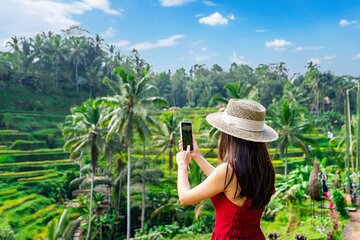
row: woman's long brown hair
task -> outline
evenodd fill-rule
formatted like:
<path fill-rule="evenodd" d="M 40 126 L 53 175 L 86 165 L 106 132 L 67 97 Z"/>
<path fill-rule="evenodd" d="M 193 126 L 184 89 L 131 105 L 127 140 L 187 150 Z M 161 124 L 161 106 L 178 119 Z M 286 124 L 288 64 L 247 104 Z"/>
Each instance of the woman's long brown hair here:
<path fill-rule="evenodd" d="M 221 132 L 218 153 L 218 157 L 221 162 L 227 162 L 232 166 L 233 170 L 229 178 L 228 175 L 229 165 L 227 168 L 224 189 L 229 185 L 235 175 L 238 183 L 235 191 L 234 198 L 238 199 L 242 197 L 251 198 L 252 202 L 250 209 L 259 209 L 266 206 L 270 200 L 272 191 L 274 190 L 275 172 L 265 143 L 249 141 L 234 137 L 225 133 Z"/>

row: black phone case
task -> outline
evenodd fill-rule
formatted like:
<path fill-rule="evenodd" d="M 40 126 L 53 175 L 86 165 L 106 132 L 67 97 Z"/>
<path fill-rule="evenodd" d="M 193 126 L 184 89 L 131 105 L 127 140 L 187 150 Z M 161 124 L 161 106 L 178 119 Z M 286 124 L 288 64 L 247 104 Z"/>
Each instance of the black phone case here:
<path fill-rule="evenodd" d="M 184 131 L 183 128 L 183 124 L 181 127 L 181 135 L 183 143 L 183 150 L 186 151 L 187 149 L 187 145 L 190 145 L 190 151 L 193 151 L 193 147 L 192 134 L 192 125 L 190 122 L 191 129 L 190 134 L 188 131 Z M 185 123 L 184 125 L 185 125 L 189 123 Z M 185 140 L 184 138 L 185 136 Z"/>

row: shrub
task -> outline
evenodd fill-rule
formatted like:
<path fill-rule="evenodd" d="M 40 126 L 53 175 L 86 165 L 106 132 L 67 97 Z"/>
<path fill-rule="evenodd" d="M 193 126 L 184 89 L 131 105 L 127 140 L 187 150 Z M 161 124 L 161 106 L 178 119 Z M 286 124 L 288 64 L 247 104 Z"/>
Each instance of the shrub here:
<path fill-rule="evenodd" d="M 1 223 L 0 226 L 0 239 L 3 240 L 15 240 L 15 236 L 14 232 L 11 228 L 7 223 Z"/>
<path fill-rule="evenodd" d="M 50 148 L 61 147 L 63 146 L 64 142 L 63 138 L 62 137 L 60 129 L 56 128 L 51 128 L 47 129 L 40 129 L 33 132 L 32 131 L 32 136 L 36 139 L 46 141 L 46 143 Z"/>
<path fill-rule="evenodd" d="M 342 194 L 342 191 L 338 189 L 334 189 L 332 192 L 333 200 L 336 206 L 336 209 L 340 214 L 343 218 L 348 218 L 348 209 L 347 211 L 346 206 L 345 199 Z"/>

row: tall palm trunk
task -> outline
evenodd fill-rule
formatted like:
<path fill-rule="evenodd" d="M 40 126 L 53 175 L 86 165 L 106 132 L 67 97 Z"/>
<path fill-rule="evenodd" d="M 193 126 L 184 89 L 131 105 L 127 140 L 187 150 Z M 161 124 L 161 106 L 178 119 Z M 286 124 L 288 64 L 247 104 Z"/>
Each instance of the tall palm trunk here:
<path fill-rule="evenodd" d="M 288 143 L 286 143 L 285 150 L 285 178 L 287 178 L 288 168 Z"/>
<path fill-rule="evenodd" d="M 92 140 L 91 153 L 91 163 L 92 167 L 91 176 L 91 184 L 90 197 L 89 216 L 88 225 L 87 240 L 90 240 L 91 236 L 91 232 L 92 214 L 93 211 L 92 206 L 93 199 L 94 185 L 94 177 L 96 165 L 97 157 L 97 149 L 95 144 L 96 140 L 96 135 L 94 135 Z"/>
<path fill-rule="evenodd" d="M 144 232 L 145 212 L 145 193 L 146 189 L 145 180 L 145 164 L 146 146 L 145 142 L 144 140 L 143 151 L 142 169 L 142 203 L 141 220 L 141 231 Z"/>
<path fill-rule="evenodd" d="M 128 162 L 127 179 L 127 240 L 131 239 L 130 238 L 131 222 L 131 208 L 130 210 L 131 204 L 130 205 L 131 197 L 130 189 L 131 171 L 131 144 L 129 140 L 128 147 Z"/>
<path fill-rule="evenodd" d="M 59 66 L 57 65 L 59 65 L 57 62 L 56 69 L 56 73 L 55 86 L 56 90 L 58 88 L 59 74 Z"/>
<path fill-rule="evenodd" d="M 75 78 L 76 84 L 76 91 L 78 95 L 79 91 L 78 78 L 78 64 L 76 61 L 75 66 L 75 74 L 76 80 Z"/>
<path fill-rule="evenodd" d="M 82 176 L 82 170 L 81 172 L 82 168 L 82 159 L 81 161 L 82 153 L 79 158 L 79 169 L 80 179 Z M 80 182 L 79 186 L 79 190 L 81 190 L 82 186 L 80 185 L 82 185 Z"/>
<path fill-rule="evenodd" d="M 173 167 L 173 155 L 171 147 L 170 146 L 169 155 L 169 172 L 170 174 Z"/>
<path fill-rule="evenodd" d="M 91 182 L 90 199 L 90 204 L 88 225 L 88 230 L 86 239 L 89 240 L 90 240 L 91 235 L 91 231 L 92 215 L 92 205 L 93 199 L 94 183 L 94 169 L 92 169 L 91 176 Z"/>
<path fill-rule="evenodd" d="M 121 193 L 123 182 L 123 176 L 124 174 L 122 170 L 120 170 L 119 184 L 118 195 L 118 202 L 117 204 L 119 213 L 120 213 L 121 207 Z M 118 228 L 119 224 L 117 224 L 115 228 L 115 232 L 114 235 L 116 235 Z"/>
<path fill-rule="evenodd" d="M 110 157 L 109 164 L 109 173 L 111 181 L 113 181 L 112 172 L 112 154 L 110 154 L 109 159 Z M 111 184 L 109 188 L 108 200 L 111 207 L 112 207 L 112 203 L 111 198 L 113 189 Z"/>
<path fill-rule="evenodd" d="M 91 85 L 89 85 L 89 98 L 92 99 L 93 99 L 93 86 Z"/>
<path fill-rule="evenodd" d="M 123 174 L 122 170 L 120 170 L 121 172 L 120 171 L 119 185 L 118 198 L 118 202 L 117 207 L 118 205 L 118 209 L 120 212 L 121 204 L 121 192 L 123 181 Z"/>

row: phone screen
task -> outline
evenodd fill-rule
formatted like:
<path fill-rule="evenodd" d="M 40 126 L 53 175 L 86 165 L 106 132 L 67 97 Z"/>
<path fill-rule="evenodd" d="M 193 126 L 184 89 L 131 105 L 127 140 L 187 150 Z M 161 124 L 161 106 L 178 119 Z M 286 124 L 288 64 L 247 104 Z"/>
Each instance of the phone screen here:
<path fill-rule="evenodd" d="M 183 150 L 187 151 L 187 146 L 190 145 L 190 151 L 193 151 L 192 131 L 192 126 L 191 122 L 181 122 L 181 134 L 183 146 Z"/>

